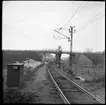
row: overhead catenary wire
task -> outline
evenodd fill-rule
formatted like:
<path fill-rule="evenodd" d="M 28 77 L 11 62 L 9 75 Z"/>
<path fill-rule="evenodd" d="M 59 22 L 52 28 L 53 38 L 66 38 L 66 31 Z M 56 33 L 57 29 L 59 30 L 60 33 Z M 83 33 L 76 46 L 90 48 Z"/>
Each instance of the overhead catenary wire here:
<path fill-rule="evenodd" d="M 67 26 L 67 25 L 73 18 L 76 14 L 81 8 L 84 3 L 82 2 L 75 12 L 74 13 L 67 23 L 60 28 L 59 27 L 59 31 L 62 29 L 64 29 L 62 28 Z"/>
<path fill-rule="evenodd" d="M 82 28 L 79 28 L 75 31 L 77 32 L 87 26 L 99 19 L 101 19 L 99 18 L 105 15 L 102 15 L 97 18 L 90 21 L 89 23 L 87 22 L 89 24 L 85 24 L 80 27 Z"/>
<path fill-rule="evenodd" d="M 81 8 L 81 6 L 85 3 L 81 3 L 80 5 L 72 16 L 70 20 L 69 18 L 69 20 L 64 27 L 66 27 L 66 26 L 73 18 L 76 14 Z"/>
<path fill-rule="evenodd" d="M 96 18 L 98 17 L 96 16 L 101 16 L 99 15 L 103 13 L 101 12 L 99 13 L 93 17 L 85 23 L 83 25 L 79 26 L 78 30 L 79 29 L 81 28 L 79 27 L 82 27 L 88 23 Z"/>
<path fill-rule="evenodd" d="M 64 26 L 65 28 L 67 24 L 72 20 L 75 15 L 81 8 L 84 3 L 83 1 L 79 6 L 75 12 L 72 16 L 70 20 L 69 18 L 69 20 Z M 65 35 L 59 32 L 63 27 L 59 28 L 58 32 L 57 30 L 53 30 L 56 32 L 60 34 L 69 39 L 70 38 Z"/>
<path fill-rule="evenodd" d="M 96 16 L 93 17 L 92 19 L 91 19 L 79 27 L 76 31 L 77 32 L 92 23 L 101 17 L 100 14 L 103 12 L 98 13 Z M 57 31 L 58 29 L 61 30 L 61 29 L 66 29 L 66 30 L 69 30 L 66 28 L 61 27 L 61 28 L 56 28 L 57 30 L 54 30 L 56 32 L 64 36 L 69 39 L 70 38 L 61 33 L 59 31 Z M 68 22 L 71 21 L 72 19 L 75 15 L 80 9 L 82 5 L 85 3 L 81 3 L 79 7 L 74 14 Z M 100 17 L 98 17 L 99 15 Z M 98 18 L 97 17 L 98 17 Z M 67 23 L 68 24 L 68 23 Z"/>

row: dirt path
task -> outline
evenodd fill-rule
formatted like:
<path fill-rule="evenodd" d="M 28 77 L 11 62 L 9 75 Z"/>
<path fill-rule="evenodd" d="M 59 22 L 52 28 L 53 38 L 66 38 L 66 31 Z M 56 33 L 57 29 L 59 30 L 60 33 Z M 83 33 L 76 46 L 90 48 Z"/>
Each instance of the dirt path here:
<path fill-rule="evenodd" d="M 35 80 L 33 84 L 34 84 L 41 81 L 46 80 L 46 74 L 45 76 L 46 72 L 46 66 L 42 66 L 44 67 L 41 67 L 37 73 L 36 78 L 35 76 Z"/>
<path fill-rule="evenodd" d="M 38 87 L 39 89 L 39 83 L 45 80 L 46 80 L 45 73 L 46 73 L 45 66 L 43 66 L 37 70 L 38 71 L 34 73 L 34 74 L 29 81 L 26 81 L 26 87 L 20 91 L 23 93 L 26 92 L 35 92 L 35 89 L 36 91 Z"/>
<path fill-rule="evenodd" d="M 53 90 L 50 90 L 50 82 L 47 78 L 47 74 L 46 67 L 45 65 L 43 66 L 36 71 L 38 72 L 35 72 L 34 76 L 31 77 L 30 81 L 28 81 L 26 82 L 26 86 L 23 90 L 22 88 L 21 91 L 22 94 L 29 93 L 32 99 L 30 100 L 33 100 L 29 103 L 50 103 L 54 104 L 58 103 L 62 103 L 62 100 L 59 98 L 55 97 L 53 97 L 52 93 L 54 92 L 50 92 Z M 59 95 L 57 96 L 59 97 Z"/>

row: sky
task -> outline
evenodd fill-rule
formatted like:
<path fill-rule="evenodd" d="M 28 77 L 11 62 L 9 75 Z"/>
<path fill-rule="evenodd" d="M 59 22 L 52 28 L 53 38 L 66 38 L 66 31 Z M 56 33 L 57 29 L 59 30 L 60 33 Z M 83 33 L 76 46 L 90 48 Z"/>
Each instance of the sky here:
<path fill-rule="evenodd" d="M 36 50 L 51 49 L 55 49 L 60 45 L 62 46 L 62 50 L 65 51 L 69 51 L 70 49 L 70 44 L 67 39 L 63 39 L 59 40 L 55 37 L 61 37 L 63 36 L 53 31 L 54 29 L 59 28 L 65 25 L 69 20 L 75 12 L 82 2 L 82 7 L 75 15 L 72 20 L 68 23 L 66 27 L 62 27 L 69 29 L 71 24 L 71 26 L 75 26 L 76 31 L 73 35 L 73 45 L 72 50 L 78 52 L 76 51 L 81 52 L 85 51 L 86 48 L 93 49 L 93 51 L 101 51 L 105 50 L 105 2 L 77 1 L 3 1 L 2 3 L 3 7 L 2 12 L 2 49 L 31 50 Z M 89 20 L 96 16 L 100 11 L 103 16 L 102 16 L 98 19 L 80 30 L 77 32 L 78 28 Z M 61 30 L 60 32 L 64 34 L 69 37 L 70 37 L 68 30 Z M 53 38 L 54 35 L 55 38 Z"/>

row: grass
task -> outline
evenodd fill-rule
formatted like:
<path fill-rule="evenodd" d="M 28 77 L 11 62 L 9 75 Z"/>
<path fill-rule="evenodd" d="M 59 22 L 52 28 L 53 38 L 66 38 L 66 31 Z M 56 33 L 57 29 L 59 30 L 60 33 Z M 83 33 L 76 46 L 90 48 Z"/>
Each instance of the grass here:
<path fill-rule="evenodd" d="M 105 88 L 105 76 L 101 76 L 103 77 L 94 78 L 93 80 L 87 80 L 84 82 L 89 83 L 101 83 L 101 87 Z"/>
<path fill-rule="evenodd" d="M 20 92 L 17 90 L 11 89 L 6 92 L 4 92 L 4 98 L 3 96 L 4 101 L 3 99 L 4 103 L 29 103 L 33 101 L 33 98 L 36 94 L 35 93 L 33 97 L 33 95 L 31 92 L 26 93 L 22 95 L 21 92 Z"/>
<path fill-rule="evenodd" d="M 79 84 L 85 88 L 85 89 L 89 91 L 93 94 L 98 96 L 104 99 L 105 99 L 105 69 L 103 66 L 102 68 L 98 67 L 94 66 L 96 67 L 82 67 L 75 65 L 74 64 L 73 69 L 75 74 L 84 78 L 85 78 L 85 81 L 80 83 Z M 83 76 L 82 74 L 83 72 Z"/>
<path fill-rule="evenodd" d="M 101 67 L 103 68 L 98 67 L 94 66 L 96 67 L 89 67 L 79 66 L 74 64 L 72 67 L 73 67 L 72 72 L 73 70 L 74 74 L 82 77 L 85 79 L 86 79 L 87 83 L 89 80 L 89 82 L 93 81 L 91 82 L 97 82 L 95 81 L 99 82 L 103 81 L 104 83 L 105 73 L 105 68 Z M 65 66 L 67 65 L 62 65 Z M 66 66 L 66 68 L 67 68 L 67 67 Z M 69 68 L 68 67 L 68 69 L 69 69 Z"/>

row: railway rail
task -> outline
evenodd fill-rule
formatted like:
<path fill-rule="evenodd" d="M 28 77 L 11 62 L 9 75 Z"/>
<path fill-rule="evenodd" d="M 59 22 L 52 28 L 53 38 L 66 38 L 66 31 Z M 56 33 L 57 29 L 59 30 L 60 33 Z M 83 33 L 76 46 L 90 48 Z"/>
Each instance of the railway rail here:
<path fill-rule="evenodd" d="M 60 72 L 58 70 L 53 64 L 47 64 L 47 70 L 51 78 L 51 79 L 55 85 L 55 86 L 59 93 L 61 98 L 62 98 L 65 104 L 104 104 L 105 102 L 99 98 L 97 97 L 96 97 L 89 92 L 83 88 L 81 87 L 77 84 L 64 75 Z"/>

